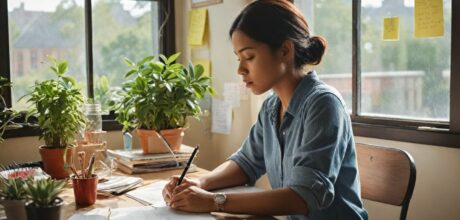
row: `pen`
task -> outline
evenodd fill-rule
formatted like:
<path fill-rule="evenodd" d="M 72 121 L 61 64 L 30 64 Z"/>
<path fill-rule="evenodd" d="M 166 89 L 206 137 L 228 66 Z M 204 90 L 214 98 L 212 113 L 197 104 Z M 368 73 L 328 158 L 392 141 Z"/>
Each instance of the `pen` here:
<path fill-rule="evenodd" d="M 199 148 L 199 145 L 197 145 L 194 150 L 187 163 L 186 166 L 183 171 L 177 183 L 177 187 L 178 186 L 180 185 L 188 170 L 197 152 Z"/>

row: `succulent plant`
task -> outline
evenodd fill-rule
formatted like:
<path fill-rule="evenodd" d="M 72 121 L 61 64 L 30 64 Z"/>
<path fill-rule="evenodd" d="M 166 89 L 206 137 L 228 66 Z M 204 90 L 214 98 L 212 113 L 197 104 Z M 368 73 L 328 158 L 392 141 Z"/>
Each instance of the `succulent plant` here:
<path fill-rule="evenodd" d="M 54 206 L 58 197 L 66 183 L 66 180 L 56 180 L 49 178 L 47 179 L 40 179 L 36 180 L 26 181 L 25 191 L 26 191 L 28 199 L 29 199 L 33 202 L 35 206 L 40 207 L 49 207 Z"/>
<path fill-rule="evenodd" d="M 0 177 L 0 199 L 3 200 L 20 200 L 25 199 L 26 195 L 25 188 L 24 190 L 26 180 L 25 180 L 21 178 L 17 178 L 7 179 L 3 177 Z"/>

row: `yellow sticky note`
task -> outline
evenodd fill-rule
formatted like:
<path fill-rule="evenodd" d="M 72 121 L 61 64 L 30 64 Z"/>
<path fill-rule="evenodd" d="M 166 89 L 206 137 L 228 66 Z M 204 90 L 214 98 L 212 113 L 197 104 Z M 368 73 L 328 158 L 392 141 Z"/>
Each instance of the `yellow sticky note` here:
<path fill-rule="evenodd" d="M 209 77 L 210 77 L 211 65 L 211 64 L 210 60 L 206 60 L 202 59 L 200 60 L 194 60 L 192 61 L 193 65 L 197 65 L 200 64 L 204 67 L 204 71 L 203 75 Z"/>
<path fill-rule="evenodd" d="M 188 40 L 188 44 L 191 45 L 202 45 L 204 41 L 204 38 L 207 21 L 207 10 L 206 8 L 204 9 L 195 9 L 190 11 L 189 18 L 189 25 Z"/>
<path fill-rule="evenodd" d="M 384 18 L 384 24 L 383 39 L 386 40 L 399 40 L 399 17 L 392 17 L 390 18 Z"/>
<path fill-rule="evenodd" d="M 426 37 L 436 37 L 444 35 L 444 27 L 443 4 L 443 0 L 415 0 L 414 8 L 414 21 L 415 37 L 421 38 Z"/>

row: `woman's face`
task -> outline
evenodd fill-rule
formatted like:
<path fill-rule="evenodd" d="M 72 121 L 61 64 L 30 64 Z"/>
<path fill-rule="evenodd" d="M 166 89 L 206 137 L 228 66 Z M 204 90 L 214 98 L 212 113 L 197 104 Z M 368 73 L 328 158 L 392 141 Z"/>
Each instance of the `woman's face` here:
<path fill-rule="evenodd" d="M 250 90 L 255 94 L 262 94 L 277 84 L 285 74 L 286 70 L 283 60 L 284 58 L 282 50 L 281 48 L 273 52 L 268 45 L 254 40 L 249 37 L 241 31 L 237 30 L 232 33 L 232 44 L 239 63 L 237 73 L 242 76 L 243 81 Z"/>

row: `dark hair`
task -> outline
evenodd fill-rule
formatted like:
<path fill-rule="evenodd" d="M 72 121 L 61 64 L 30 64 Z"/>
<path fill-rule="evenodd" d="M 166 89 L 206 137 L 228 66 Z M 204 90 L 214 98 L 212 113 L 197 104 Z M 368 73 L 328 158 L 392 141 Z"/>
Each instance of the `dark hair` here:
<path fill-rule="evenodd" d="M 231 26 L 229 33 L 231 38 L 234 31 L 238 30 L 244 33 L 254 40 L 267 44 L 273 50 L 278 49 L 285 40 L 289 39 L 294 43 L 295 57 L 294 64 L 297 69 L 307 64 L 316 65 L 320 63 L 323 55 L 327 46 L 327 40 L 320 36 L 311 36 L 308 25 L 304 17 L 297 7 L 288 0 L 259 0 L 250 4 L 240 13 Z"/>

